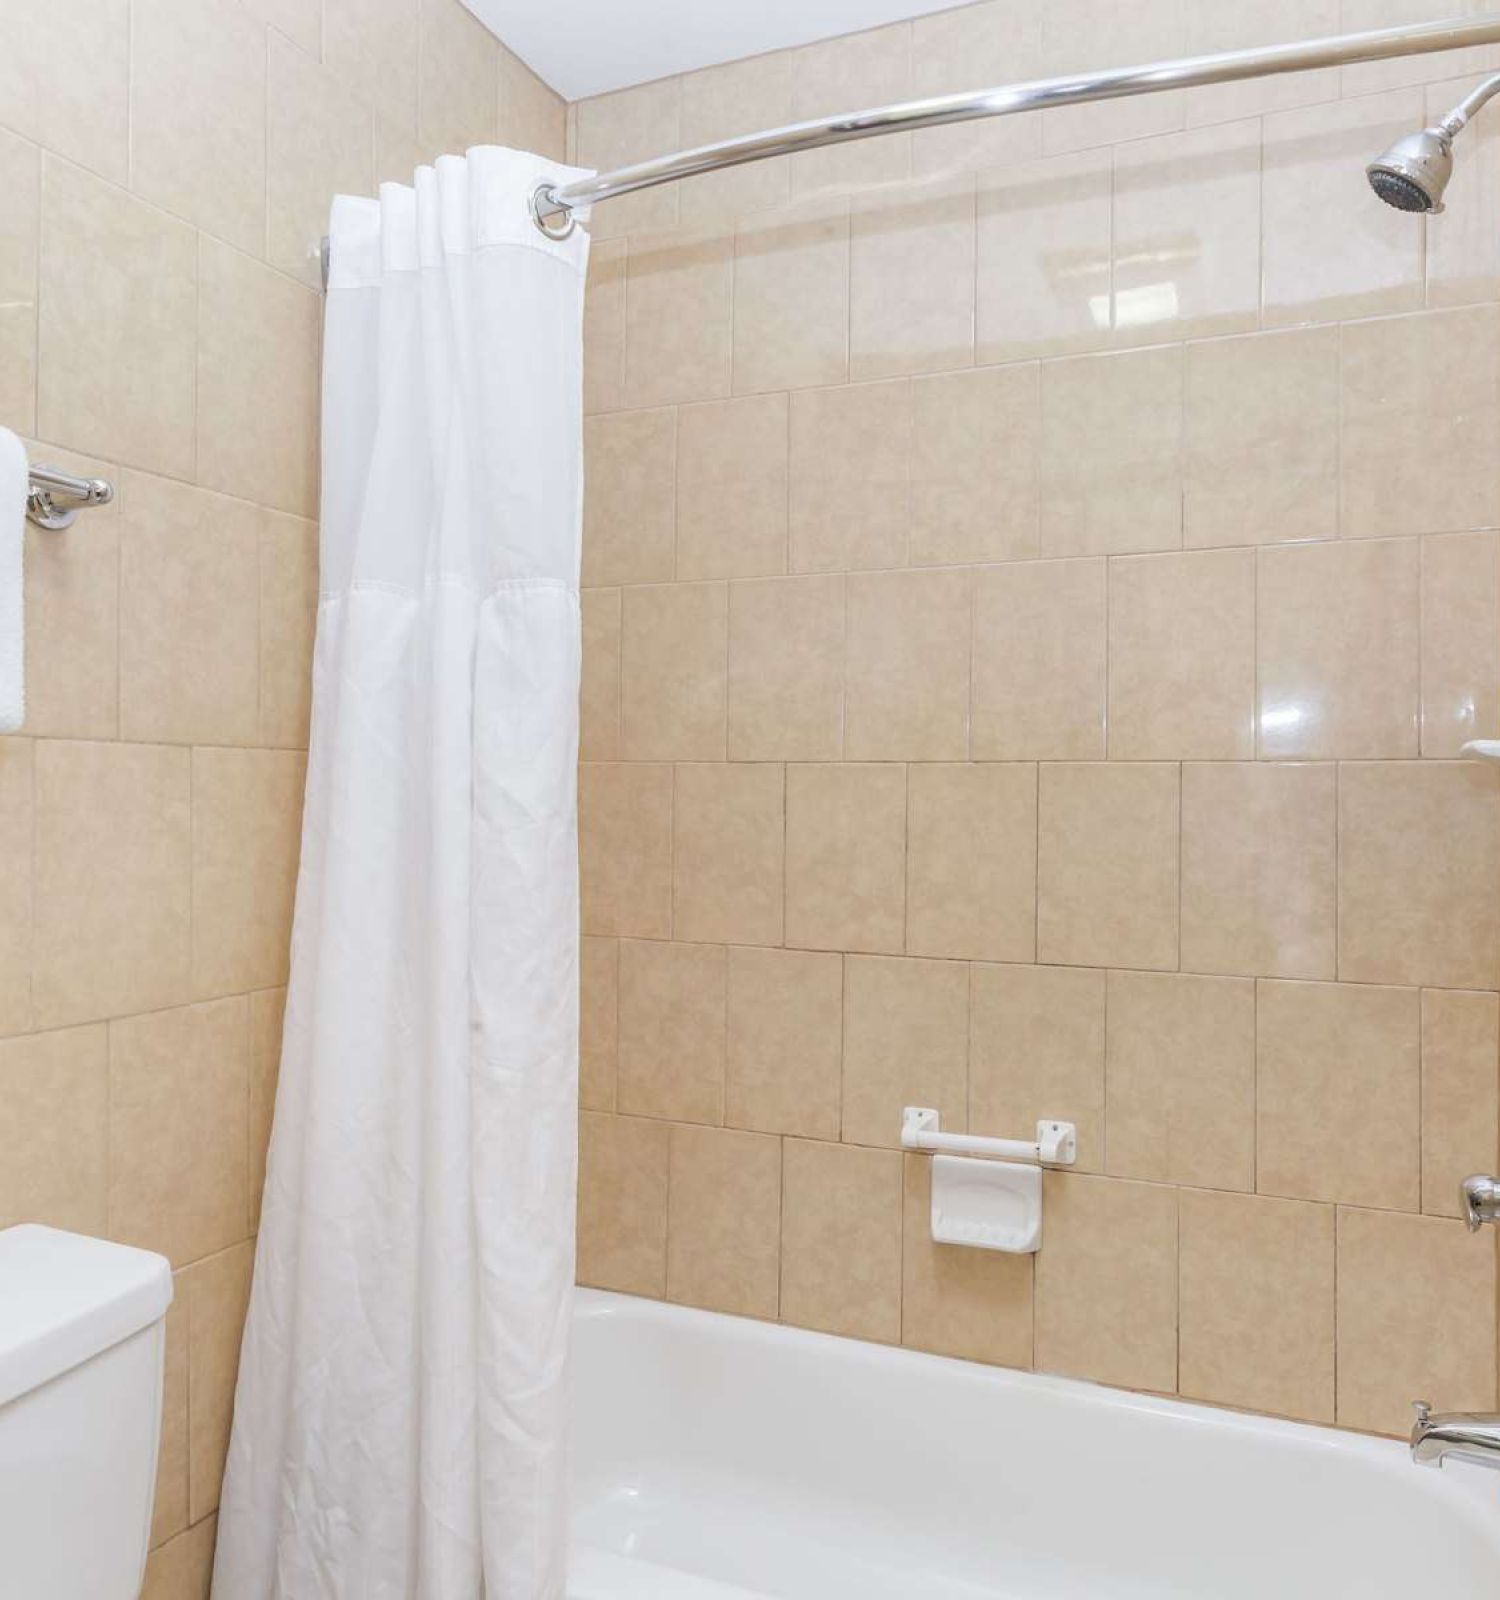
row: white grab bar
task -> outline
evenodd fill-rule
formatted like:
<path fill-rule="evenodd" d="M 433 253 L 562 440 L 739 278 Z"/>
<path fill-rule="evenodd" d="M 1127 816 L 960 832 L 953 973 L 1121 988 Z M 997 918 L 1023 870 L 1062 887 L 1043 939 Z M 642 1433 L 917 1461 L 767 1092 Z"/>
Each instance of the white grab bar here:
<path fill-rule="evenodd" d="M 907 1106 L 903 1111 L 901 1144 L 904 1149 L 937 1153 L 1039 1163 L 1043 1165 L 1068 1166 L 1076 1162 L 1076 1126 L 1069 1122 L 1042 1120 L 1037 1123 L 1035 1141 L 1028 1141 L 940 1132 L 940 1114 L 936 1109 Z"/>

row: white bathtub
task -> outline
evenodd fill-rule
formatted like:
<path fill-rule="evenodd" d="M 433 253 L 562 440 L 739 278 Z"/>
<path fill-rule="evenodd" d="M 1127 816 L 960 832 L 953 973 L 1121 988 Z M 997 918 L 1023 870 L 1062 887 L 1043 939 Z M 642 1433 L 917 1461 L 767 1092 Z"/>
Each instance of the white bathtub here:
<path fill-rule="evenodd" d="M 579 1291 L 575 1354 L 575 1538 L 570 1600 L 1141 1600 L 1428 1600 L 1495 1600 L 1500 1594 L 1500 1475 L 1450 1464 L 1443 1472 L 1412 1465 L 1402 1445 L 897 1350 L 592 1291 Z"/>

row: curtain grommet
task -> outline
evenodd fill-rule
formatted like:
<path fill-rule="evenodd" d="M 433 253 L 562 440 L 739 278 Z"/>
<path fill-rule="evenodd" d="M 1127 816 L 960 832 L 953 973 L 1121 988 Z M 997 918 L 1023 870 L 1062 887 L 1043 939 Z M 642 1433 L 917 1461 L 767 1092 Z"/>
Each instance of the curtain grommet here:
<path fill-rule="evenodd" d="M 577 221 L 571 209 L 565 208 L 544 216 L 543 211 L 544 206 L 550 210 L 557 207 L 556 187 L 547 181 L 537 185 L 530 197 L 529 208 L 533 222 L 542 233 L 552 240 L 561 241 L 570 237 L 577 227 Z"/>

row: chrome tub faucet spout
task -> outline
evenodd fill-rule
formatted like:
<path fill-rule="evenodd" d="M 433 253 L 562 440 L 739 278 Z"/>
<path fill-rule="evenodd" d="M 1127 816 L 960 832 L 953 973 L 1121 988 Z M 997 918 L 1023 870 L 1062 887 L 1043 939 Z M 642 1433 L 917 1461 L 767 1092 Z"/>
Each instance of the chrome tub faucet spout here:
<path fill-rule="evenodd" d="M 1427 1402 L 1418 1400 L 1414 1404 L 1415 1420 L 1411 1434 L 1411 1452 L 1415 1463 L 1441 1467 L 1446 1458 L 1451 1457 L 1500 1470 L 1500 1415 L 1457 1413 L 1433 1414 Z"/>

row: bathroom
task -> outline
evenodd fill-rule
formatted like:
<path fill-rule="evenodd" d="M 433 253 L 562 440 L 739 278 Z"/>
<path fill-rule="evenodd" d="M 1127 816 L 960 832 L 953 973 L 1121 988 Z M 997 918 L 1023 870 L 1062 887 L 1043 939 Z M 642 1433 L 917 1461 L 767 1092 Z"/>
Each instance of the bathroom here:
<path fill-rule="evenodd" d="M 0 0 L 0 1596 L 5 1600 L 1005 1600 L 1500 1592 L 1500 1284 L 1500 104 L 1496 0 L 766 0 Z"/>

